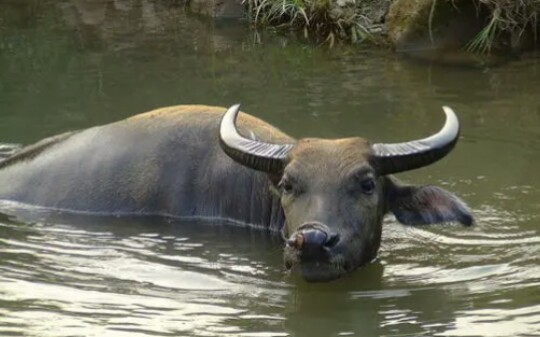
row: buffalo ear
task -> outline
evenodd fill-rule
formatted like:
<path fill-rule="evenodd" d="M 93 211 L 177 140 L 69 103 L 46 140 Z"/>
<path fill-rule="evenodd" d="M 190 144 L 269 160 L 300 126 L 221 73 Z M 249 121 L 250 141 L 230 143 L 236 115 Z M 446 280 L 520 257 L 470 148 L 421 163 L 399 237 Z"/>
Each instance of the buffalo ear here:
<path fill-rule="evenodd" d="M 456 196 L 441 188 L 434 186 L 423 186 L 401 185 L 393 178 L 386 178 L 386 194 L 388 205 L 388 210 L 394 214 L 398 221 L 406 225 L 422 225 L 446 222 L 458 222 L 466 226 L 470 226 L 474 223 L 474 219 L 465 203 Z"/>

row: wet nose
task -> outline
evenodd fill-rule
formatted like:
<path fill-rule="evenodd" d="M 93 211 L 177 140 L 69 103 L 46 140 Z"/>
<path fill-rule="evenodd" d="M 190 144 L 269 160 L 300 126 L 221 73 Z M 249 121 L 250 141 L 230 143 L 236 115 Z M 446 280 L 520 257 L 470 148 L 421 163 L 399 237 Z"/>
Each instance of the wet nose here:
<path fill-rule="evenodd" d="M 331 248 L 333 248 L 339 241 L 339 234 L 333 233 L 325 226 L 309 224 L 306 224 L 301 226 L 295 234 L 294 233 L 287 242 L 288 245 L 301 252 L 301 257 L 305 259 L 313 258 L 315 259 L 319 259 L 327 256 Z"/>

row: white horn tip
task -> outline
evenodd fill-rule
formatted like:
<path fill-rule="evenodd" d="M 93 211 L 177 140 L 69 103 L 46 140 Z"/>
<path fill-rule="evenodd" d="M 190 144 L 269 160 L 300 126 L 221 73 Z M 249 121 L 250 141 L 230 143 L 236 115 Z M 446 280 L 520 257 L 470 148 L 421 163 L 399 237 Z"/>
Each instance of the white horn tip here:
<path fill-rule="evenodd" d="M 455 111 L 454 113 L 453 109 L 448 106 L 443 106 L 442 108 L 447 116 L 449 117 L 450 116 L 455 116 Z"/>
<path fill-rule="evenodd" d="M 233 112 L 231 113 L 236 114 L 237 114 L 240 108 L 240 104 L 238 103 L 236 104 L 235 104 L 231 106 L 227 109 L 227 113 Z"/>

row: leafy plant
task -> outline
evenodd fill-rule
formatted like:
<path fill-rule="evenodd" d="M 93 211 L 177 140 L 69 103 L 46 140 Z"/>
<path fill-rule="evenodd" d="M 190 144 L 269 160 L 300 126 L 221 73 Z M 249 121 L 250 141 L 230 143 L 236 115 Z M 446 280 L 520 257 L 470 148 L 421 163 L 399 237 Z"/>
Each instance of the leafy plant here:
<path fill-rule="evenodd" d="M 338 40 L 348 39 L 353 42 L 363 41 L 372 38 L 368 28 L 364 23 L 365 21 L 361 14 L 354 10 L 348 12 L 348 15 L 336 14 L 332 12 L 333 9 L 330 0 L 244 0 L 244 4 L 247 4 L 251 19 L 254 25 L 258 26 L 271 25 L 279 27 L 291 28 L 303 32 L 304 36 L 326 41 L 331 47 Z"/>
<path fill-rule="evenodd" d="M 515 36 L 519 39 L 526 30 L 531 30 L 536 41 L 538 41 L 538 13 L 540 10 L 540 0 L 477 0 L 479 6 L 486 8 L 490 12 L 491 18 L 484 28 L 477 34 L 474 39 L 467 44 L 466 49 L 471 52 L 485 54 L 491 52 L 497 37 L 505 33 L 510 36 Z"/>
<path fill-rule="evenodd" d="M 495 38 L 498 27 L 497 23 L 500 14 L 500 10 L 496 10 L 493 14 L 491 19 L 489 23 L 466 45 L 466 50 L 473 53 L 486 54 L 490 52 Z"/>

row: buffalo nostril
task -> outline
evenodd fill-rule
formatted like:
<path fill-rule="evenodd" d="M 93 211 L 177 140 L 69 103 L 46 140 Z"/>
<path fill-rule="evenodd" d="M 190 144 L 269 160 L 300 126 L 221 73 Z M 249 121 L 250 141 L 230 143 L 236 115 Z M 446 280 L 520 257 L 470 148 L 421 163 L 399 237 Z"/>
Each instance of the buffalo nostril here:
<path fill-rule="evenodd" d="M 296 249 L 300 250 L 303 248 L 304 242 L 304 235 L 301 233 L 299 233 L 294 236 L 294 238 L 287 239 L 287 245 Z"/>
<path fill-rule="evenodd" d="M 335 233 L 329 235 L 326 242 L 324 244 L 325 247 L 330 248 L 331 248 L 337 245 L 337 244 L 340 240 L 340 238 L 339 234 L 335 234 Z"/>
<path fill-rule="evenodd" d="M 286 241 L 286 244 L 291 247 L 301 250 L 307 245 L 314 247 L 322 247 L 331 248 L 335 246 L 340 240 L 340 235 L 335 233 L 329 234 L 319 230 L 306 230 L 298 233 L 291 238 Z"/>
<path fill-rule="evenodd" d="M 309 230 L 305 230 L 300 233 L 302 237 L 302 244 L 303 242 L 302 248 L 307 249 L 318 249 L 324 245 L 328 238 L 327 233 L 316 229 L 311 229 Z"/>

